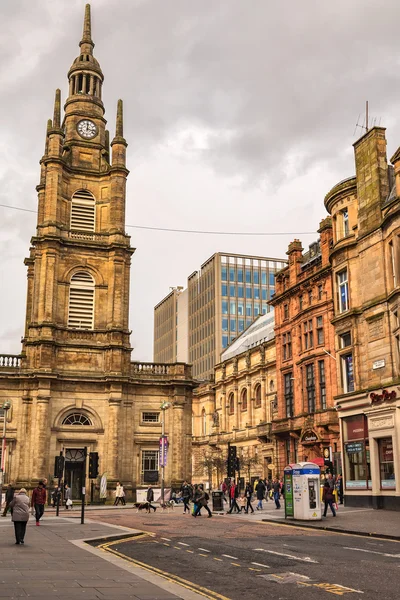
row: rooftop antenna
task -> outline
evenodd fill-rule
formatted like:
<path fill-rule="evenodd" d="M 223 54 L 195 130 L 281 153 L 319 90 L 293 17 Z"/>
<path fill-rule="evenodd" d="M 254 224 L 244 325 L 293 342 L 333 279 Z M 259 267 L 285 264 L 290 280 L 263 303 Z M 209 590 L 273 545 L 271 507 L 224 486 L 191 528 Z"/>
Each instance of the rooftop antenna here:
<path fill-rule="evenodd" d="M 360 124 L 360 120 L 361 114 L 359 114 L 353 135 L 355 135 L 357 128 L 359 128 L 365 131 L 365 133 L 369 131 L 369 104 L 367 99 L 366 104 L 365 117 L 362 124 Z"/>

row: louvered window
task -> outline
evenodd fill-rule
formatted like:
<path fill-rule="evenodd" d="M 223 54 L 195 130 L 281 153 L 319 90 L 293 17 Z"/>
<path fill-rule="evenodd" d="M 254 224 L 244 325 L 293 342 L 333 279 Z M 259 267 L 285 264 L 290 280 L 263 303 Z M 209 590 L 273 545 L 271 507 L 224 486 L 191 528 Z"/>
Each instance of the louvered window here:
<path fill-rule="evenodd" d="M 86 190 L 79 190 L 72 196 L 71 213 L 71 221 L 70 226 L 71 230 L 76 230 L 88 232 L 95 232 L 95 200 L 92 194 Z"/>
<path fill-rule="evenodd" d="M 68 326 L 77 329 L 93 329 L 94 325 L 94 281 L 91 275 L 86 272 L 78 272 L 73 275 L 70 284 L 69 305 Z"/>

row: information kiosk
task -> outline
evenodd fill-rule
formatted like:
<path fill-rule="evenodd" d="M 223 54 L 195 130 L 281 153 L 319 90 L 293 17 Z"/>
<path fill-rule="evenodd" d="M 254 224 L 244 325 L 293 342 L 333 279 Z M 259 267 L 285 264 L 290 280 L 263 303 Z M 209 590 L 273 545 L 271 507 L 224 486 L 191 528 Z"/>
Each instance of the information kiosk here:
<path fill-rule="evenodd" d="M 300 520 L 321 520 L 321 503 L 319 491 L 320 473 L 320 469 L 316 464 L 307 462 L 301 462 L 296 464 L 287 466 L 284 471 L 285 491 L 285 516 Z"/>

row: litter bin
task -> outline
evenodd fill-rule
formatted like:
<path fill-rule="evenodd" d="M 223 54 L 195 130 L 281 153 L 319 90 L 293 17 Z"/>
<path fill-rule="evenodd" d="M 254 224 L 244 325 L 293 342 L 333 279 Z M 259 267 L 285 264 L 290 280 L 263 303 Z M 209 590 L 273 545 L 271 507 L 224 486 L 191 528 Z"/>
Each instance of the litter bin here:
<path fill-rule="evenodd" d="M 212 508 L 213 512 L 223 511 L 224 510 L 223 505 L 223 492 L 218 490 L 219 491 L 213 491 L 212 494 Z"/>

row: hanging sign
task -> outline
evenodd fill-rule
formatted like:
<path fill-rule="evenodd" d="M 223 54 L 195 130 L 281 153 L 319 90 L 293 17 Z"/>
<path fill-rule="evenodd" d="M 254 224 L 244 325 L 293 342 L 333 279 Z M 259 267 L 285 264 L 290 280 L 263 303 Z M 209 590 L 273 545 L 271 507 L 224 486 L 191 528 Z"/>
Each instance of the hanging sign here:
<path fill-rule="evenodd" d="M 164 468 L 167 464 L 168 448 L 168 439 L 166 435 L 160 437 L 159 444 L 159 466 Z"/>
<path fill-rule="evenodd" d="M 310 430 L 305 432 L 304 432 L 301 438 L 301 442 L 304 444 L 309 444 L 314 443 L 318 441 L 318 437 L 316 433 L 314 431 Z"/>

